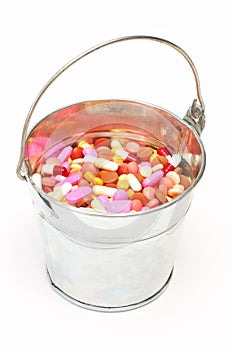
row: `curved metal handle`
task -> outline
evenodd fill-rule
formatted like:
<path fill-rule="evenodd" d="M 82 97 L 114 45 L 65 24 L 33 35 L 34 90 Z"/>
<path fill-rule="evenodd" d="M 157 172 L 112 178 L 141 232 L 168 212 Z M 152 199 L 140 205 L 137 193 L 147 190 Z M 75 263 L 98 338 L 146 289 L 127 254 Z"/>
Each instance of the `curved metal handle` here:
<path fill-rule="evenodd" d="M 205 108 L 204 102 L 201 95 L 200 82 L 197 71 L 191 59 L 185 51 L 181 48 L 175 44 L 171 42 L 161 38 L 151 36 L 137 35 L 135 36 L 130 36 L 122 37 L 105 42 L 94 47 L 88 50 L 76 57 L 65 65 L 53 75 L 51 79 L 47 82 L 38 95 L 32 105 L 30 109 L 26 118 L 23 130 L 21 142 L 20 158 L 17 167 L 17 174 L 20 179 L 25 180 L 25 176 L 22 172 L 22 167 L 24 158 L 25 146 L 26 141 L 27 137 L 28 127 L 33 113 L 39 101 L 44 93 L 53 82 L 65 71 L 75 63 L 81 59 L 95 51 L 112 44 L 116 43 L 130 40 L 143 39 L 155 41 L 162 43 L 169 46 L 173 48 L 183 55 L 189 64 L 193 72 L 195 80 L 196 86 L 197 95 L 200 105 L 202 113 L 203 115 Z"/>

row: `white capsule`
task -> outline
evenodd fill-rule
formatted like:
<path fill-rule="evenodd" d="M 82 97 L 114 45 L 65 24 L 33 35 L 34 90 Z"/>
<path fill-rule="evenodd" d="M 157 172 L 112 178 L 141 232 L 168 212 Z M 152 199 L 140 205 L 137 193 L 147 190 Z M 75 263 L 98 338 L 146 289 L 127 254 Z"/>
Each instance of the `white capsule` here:
<path fill-rule="evenodd" d="M 84 158 L 84 163 L 88 162 L 93 163 L 96 161 L 97 157 L 95 157 L 91 155 L 86 155 Z"/>
<path fill-rule="evenodd" d="M 111 148 L 122 148 L 122 146 L 120 142 L 118 141 L 120 140 L 112 140 L 111 143 Z"/>
<path fill-rule="evenodd" d="M 169 161 L 170 165 L 171 164 L 176 168 L 180 163 L 182 159 L 180 155 L 181 154 L 174 154 Z"/>
<path fill-rule="evenodd" d="M 135 176 L 134 174 L 127 174 L 127 179 L 133 191 L 137 191 L 136 192 L 141 190 L 142 188 L 141 184 Z"/>
<path fill-rule="evenodd" d="M 33 182 L 36 186 L 38 189 L 42 189 L 42 179 L 40 174 L 38 173 L 34 173 L 31 178 Z"/>
<path fill-rule="evenodd" d="M 92 200 L 91 205 L 91 206 L 93 210 L 102 212 L 106 212 L 104 205 L 101 202 L 101 201 L 96 198 Z"/>
<path fill-rule="evenodd" d="M 63 200 L 61 199 L 65 197 L 64 196 L 70 192 L 72 188 L 72 184 L 68 182 L 64 183 L 63 185 L 54 187 L 53 193 L 52 196 L 53 198 L 59 200 Z"/>
<path fill-rule="evenodd" d="M 119 156 L 124 160 L 127 158 L 129 153 L 125 151 L 121 148 L 118 148 L 115 153 L 115 154 Z"/>
<path fill-rule="evenodd" d="M 92 189 L 94 194 L 98 196 L 99 195 L 106 195 L 108 197 L 113 197 L 113 196 L 117 190 L 116 188 L 106 187 L 108 186 L 95 185 Z"/>
<path fill-rule="evenodd" d="M 102 158 L 96 158 L 94 163 L 96 167 L 100 168 L 101 169 L 112 171 L 116 171 L 118 168 L 118 164 L 109 160 Z"/>

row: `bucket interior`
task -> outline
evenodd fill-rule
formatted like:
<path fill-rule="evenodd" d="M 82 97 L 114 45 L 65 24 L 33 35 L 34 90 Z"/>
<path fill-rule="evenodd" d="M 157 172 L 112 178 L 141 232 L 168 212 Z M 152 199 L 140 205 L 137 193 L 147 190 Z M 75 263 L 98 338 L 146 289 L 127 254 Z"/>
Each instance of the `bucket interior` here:
<path fill-rule="evenodd" d="M 59 110 L 52 113 L 39 122 L 29 134 L 25 150 L 25 159 L 29 168 L 29 177 L 35 172 L 39 172 L 44 160 L 52 156 L 56 157 L 65 146 L 74 144 L 81 140 L 87 140 L 91 138 L 98 137 L 125 138 L 143 142 L 156 148 L 162 147 L 166 147 L 171 154 L 180 154 L 182 158 L 182 167 L 185 175 L 190 177 L 194 183 L 200 177 L 203 170 L 204 156 L 204 151 L 203 146 L 198 136 L 183 120 L 179 119 L 169 112 L 161 108 L 137 102 L 124 100 L 103 100 L 78 103 Z"/>

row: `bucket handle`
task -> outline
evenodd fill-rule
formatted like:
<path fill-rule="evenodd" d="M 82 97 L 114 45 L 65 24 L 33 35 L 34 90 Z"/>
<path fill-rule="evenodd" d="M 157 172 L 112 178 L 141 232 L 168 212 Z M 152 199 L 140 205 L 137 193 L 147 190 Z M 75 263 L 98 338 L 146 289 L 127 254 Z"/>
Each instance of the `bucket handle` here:
<path fill-rule="evenodd" d="M 139 39 L 156 41 L 162 43 L 171 47 L 178 51 L 186 59 L 190 66 L 193 72 L 195 80 L 196 86 L 197 97 L 200 104 L 201 105 L 197 104 L 197 99 L 194 99 L 192 105 L 189 109 L 184 119 L 195 128 L 198 133 L 200 134 L 204 127 L 205 123 L 205 119 L 204 115 L 205 105 L 203 99 L 201 95 L 200 82 L 198 74 L 193 62 L 186 52 L 182 48 L 175 44 L 167 40 L 160 38 L 151 36 L 139 35 L 133 36 L 127 36 L 114 39 L 108 41 L 100 44 L 84 52 L 73 59 L 56 72 L 51 78 L 44 86 L 34 101 L 30 108 L 26 118 L 22 133 L 20 155 L 17 167 L 17 176 L 22 180 L 26 180 L 25 174 L 23 172 L 22 167 L 24 160 L 25 147 L 26 143 L 27 136 L 29 124 L 33 113 L 38 103 L 42 96 L 52 83 L 65 71 L 75 63 L 81 59 L 95 51 L 112 44 L 125 41 Z"/>

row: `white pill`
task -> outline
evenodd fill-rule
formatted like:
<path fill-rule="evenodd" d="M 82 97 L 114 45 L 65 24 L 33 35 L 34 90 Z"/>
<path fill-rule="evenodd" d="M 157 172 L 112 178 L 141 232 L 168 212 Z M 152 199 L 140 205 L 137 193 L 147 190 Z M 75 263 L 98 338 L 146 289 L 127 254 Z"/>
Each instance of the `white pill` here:
<path fill-rule="evenodd" d="M 116 150 L 115 154 L 119 156 L 124 160 L 127 158 L 129 153 L 125 151 L 121 148 L 120 148 Z"/>
<path fill-rule="evenodd" d="M 56 177 L 55 177 L 58 182 L 59 180 L 59 182 L 64 180 L 67 178 L 64 176 L 60 175 L 56 175 Z"/>
<path fill-rule="evenodd" d="M 77 158 L 72 160 L 72 165 L 73 163 L 76 164 L 80 164 L 84 163 L 84 158 Z"/>
<path fill-rule="evenodd" d="M 111 148 L 122 148 L 122 147 L 121 143 L 117 140 L 112 140 L 111 143 Z"/>
<path fill-rule="evenodd" d="M 106 212 L 105 208 L 101 201 L 96 198 L 93 201 L 92 199 L 91 206 L 93 210 L 102 212 Z"/>
<path fill-rule="evenodd" d="M 169 189 L 168 194 L 168 195 L 172 197 L 175 196 L 176 196 L 184 192 L 184 186 L 182 185 L 178 185 L 178 184 L 174 186 L 172 187 L 174 188 Z"/>
<path fill-rule="evenodd" d="M 108 186 L 94 185 L 92 189 L 94 194 L 97 195 L 106 195 L 108 197 L 113 197 L 113 196 L 117 190 L 116 188 L 106 187 Z"/>
<path fill-rule="evenodd" d="M 140 173 L 143 177 L 147 177 L 151 175 L 152 173 L 152 168 L 149 166 L 144 166 L 140 168 Z"/>
<path fill-rule="evenodd" d="M 41 173 L 43 174 L 47 174 L 51 175 L 53 174 L 53 170 L 55 165 L 53 164 L 43 164 L 41 169 Z"/>
<path fill-rule="evenodd" d="M 156 164 L 156 165 L 152 167 L 152 172 L 154 172 L 158 170 L 162 170 L 164 166 L 162 165 L 164 164 L 158 163 L 160 164 Z"/>
<path fill-rule="evenodd" d="M 96 161 L 97 157 L 95 157 L 91 155 L 86 155 L 84 158 L 84 163 L 88 162 L 93 163 Z"/>
<path fill-rule="evenodd" d="M 142 188 L 141 184 L 135 176 L 134 174 L 128 174 L 127 177 L 128 183 L 129 181 L 130 187 L 131 187 L 133 191 L 140 191 Z"/>
<path fill-rule="evenodd" d="M 118 168 L 118 164 L 116 163 L 103 158 L 96 158 L 94 163 L 96 167 L 97 167 L 101 169 L 112 171 L 116 171 Z"/>
<path fill-rule="evenodd" d="M 72 188 L 72 184 L 69 182 L 67 182 L 60 186 L 57 186 L 54 188 L 52 197 L 58 200 L 61 200 L 64 196 L 70 192 Z"/>
<path fill-rule="evenodd" d="M 33 182 L 36 186 L 38 189 L 42 189 L 42 182 L 41 175 L 38 173 L 34 173 L 31 178 Z"/>

